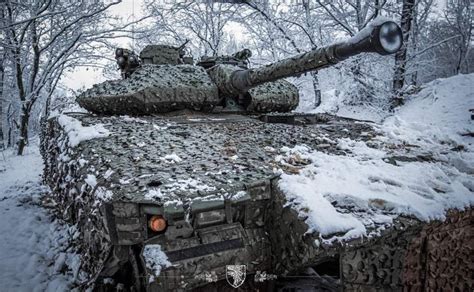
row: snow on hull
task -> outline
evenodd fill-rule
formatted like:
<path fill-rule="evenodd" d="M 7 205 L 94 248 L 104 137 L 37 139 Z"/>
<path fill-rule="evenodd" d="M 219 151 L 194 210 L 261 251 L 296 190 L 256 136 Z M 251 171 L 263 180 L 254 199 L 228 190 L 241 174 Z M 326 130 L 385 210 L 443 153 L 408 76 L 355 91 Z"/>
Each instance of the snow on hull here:
<path fill-rule="evenodd" d="M 151 271 L 153 276 L 150 276 L 149 282 L 153 282 L 160 274 L 162 269 L 171 266 L 171 264 L 168 260 L 168 258 L 165 253 L 161 250 L 161 246 L 157 244 L 150 244 L 145 246 L 143 252 L 143 256 L 145 261 L 146 267 Z"/>
<path fill-rule="evenodd" d="M 318 232 L 324 241 L 330 242 L 374 235 L 391 225 L 393 219 L 399 215 L 413 216 L 424 221 L 439 219 L 443 220 L 448 209 L 464 209 L 474 204 L 473 156 L 474 152 L 473 139 L 465 134 L 474 132 L 468 109 L 474 108 L 474 93 L 472 89 L 474 82 L 474 73 L 435 81 L 429 84 L 418 94 L 414 96 L 394 115 L 378 126 L 381 135 L 370 141 L 366 142 L 343 139 L 338 140 L 338 148 L 345 151 L 346 155 L 338 155 L 319 152 L 301 145 L 290 149 L 281 149 L 283 156 L 277 156 L 276 160 L 292 161 L 296 157 L 306 159 L 311 162 L 297 174 L 282 174 L 279 185 L 286 195 L 290 205 L 298 210 L 310 228 L 309 232 Z M 349 208 L 354 211 L 347 212 Z"/>
<path fill-rule="evenodd" d="M 297 153 L 310 159 L 312 163 L 296 175 L 290 174 L 283 174 L 279 183 L 280 188 L 286 193 L 291 205 L 309 217 L 306 221 L 312 231 L 317 231 L 324 237 L 343 232 L 342 236 L 331 237 L 331 240 L 342 240 L 371 235 L 367 231 L 366 226 L 376 223 L 391 223 L 394 216 L 398 214 L 411 215 L 425 221 L 444 218 L 445 210 L 452 208 L 462 209 L 474 203 L 472 177 L 440 162 L 433 163 L 421 162 L 409 162 L 393 165 L 384 161 L 376 154 L 380 151 L 366 147 L 367 153 L 375 152 L 373 159 L 356 152 L 350 153 L 346 156 L 332 155 L 314 151 L 302 152 L 298 149 L 292 149 L 290 155 Z M 358 211 L 353 213 L 340 213 L 334 203 L 335 201 L 340 206 L 355 206 Z"/>
<path fill-rule="evenodd" d="M 63 127 L 65 131 L 68 135 L 69 140 L 69 144 L 72 148 L 80 144 L 80 142 L 96 138 L 106 137 L 110 135 L 110 132 L 101 124 L 97 124 L 92 126 L 86 127 L 82 125 L 80 121 L 74 118 L 64 115 L 60 115 L 58 118 L 58 123 Z"/>

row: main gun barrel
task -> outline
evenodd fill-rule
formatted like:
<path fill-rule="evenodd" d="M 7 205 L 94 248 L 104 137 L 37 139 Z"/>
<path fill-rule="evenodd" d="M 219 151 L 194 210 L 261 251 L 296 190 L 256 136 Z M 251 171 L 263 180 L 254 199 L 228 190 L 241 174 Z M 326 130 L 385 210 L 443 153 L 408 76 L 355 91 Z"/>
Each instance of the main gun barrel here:
<path fill-rule="evenodd" d="M 219 89 L 224 92 L 232 94 L 244 93 L 251 88 L 263 83 L 297 75 L 331 66 L 349 57 L 365 52 L 374 52 L 383 55 L 392 54 L 399 50 L 403 43 L 402 33 L 400 27 L 395 23 L 391 21 L 386 21 L 382 22 L 374 22 L 345 42 L 338 43 L 323 47 L 317 48 L 305 53 L 300 54 L 290 58 L 284 59 L 268 65 L 253 69 L 243 70 L 237 70 L 226 76 L 226 84 L 218 85 Z"/>

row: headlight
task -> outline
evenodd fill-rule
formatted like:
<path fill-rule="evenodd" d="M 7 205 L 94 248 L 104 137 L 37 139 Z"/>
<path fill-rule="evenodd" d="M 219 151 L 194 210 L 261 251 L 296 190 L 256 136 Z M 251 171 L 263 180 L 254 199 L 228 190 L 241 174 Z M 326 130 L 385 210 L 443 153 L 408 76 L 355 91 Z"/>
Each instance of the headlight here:
<path fill-rule="evenodd" d="M 154 232 L 163 232 L 167 227 L 167 223 L 163 216 L 159 215 L 155 215 L 151 217 L 148 222 L 148 227 Z"/>

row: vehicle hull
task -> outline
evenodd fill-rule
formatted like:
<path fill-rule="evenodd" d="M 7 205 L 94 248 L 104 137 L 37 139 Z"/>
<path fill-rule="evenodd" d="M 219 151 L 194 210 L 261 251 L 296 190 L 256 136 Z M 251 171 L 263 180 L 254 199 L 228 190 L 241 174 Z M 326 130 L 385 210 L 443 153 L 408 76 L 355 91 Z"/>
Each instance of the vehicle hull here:
<path fill-rule="evenodd" d="M 278 186 L 279 176 L 273 172 L 275 148 L 303 142 L 317 151 L 338 153 L 338 148 L 304 137 L 320 137 L 366 139 L 375 131 L 370 123 L 322 115 L 300 115 L 294 114 L 266 116 L 260 118 L 231 115 L 198 115 L 194 113 L 185 113 L 172 117 L 99 117 L 81 114 L 68 114 L 86 128 L 101 125 L 110 131 L 110 135 L 80 142 L 74 146 L 69 143 L 74 135 L 55 118 L 44 122 L 41 150 L 45 161 L 44 180 L 52 188 L 50 199 L 59 217 L 77 225 L 81 235 L 75 243 L 81 250 L 82 270 L 91 276 L 85 286 L 99 288 L 106 279 L 113 279 L 115 284 L 124 281 L 139 291 L 172 291 L 227 287 L 228 265 L 246 265 L 246 279 L 242 287 L 254 287 L 265 283 L 276 289 L 295 286 L 299 289 L 359 291 L 419 291 L 444 289 L 466 291 L 472 290 L 473 262 L 469 260 L 473 245 L 473 209 L 448 211 L 445 222 L 435 221 L 429 224 L 410 217 L 399 216 L 376 236 L 329 244 L 324 242 L 319 234 L 311 231 L 304 217 L 290 205 L 288 199 Z M 144 249 L 158 244 L 170 263 L 164 266 L 158 276 L 148 267 Z M 149 216 L 162 215 L 168 220 L 168 229 L 162 234 L 153 233 L 147 227 Z M 171 149 L 180 154 L 181 161 L 162 158 Z M 255 282 L 256 275 L 264 272 L 277 278 L 267 277 L 263 283 Z M 161 189 L 159 197 L 151 198 L 149 190 Z M 198 187 L 190 178 L 200 179 Z M 90 175 L 95 175 L 95 183 L 90 182 Z"/>

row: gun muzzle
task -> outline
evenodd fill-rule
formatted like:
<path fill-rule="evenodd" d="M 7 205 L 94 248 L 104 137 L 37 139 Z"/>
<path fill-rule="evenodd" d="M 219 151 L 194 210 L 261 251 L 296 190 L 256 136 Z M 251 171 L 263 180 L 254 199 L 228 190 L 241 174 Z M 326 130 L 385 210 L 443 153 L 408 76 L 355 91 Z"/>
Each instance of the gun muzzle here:
<path fill-rule="evenodd" d="M 374 52 L 383 55 L 387 55 L 395 53 L 401 48 L 403 41 L 402 31 L 398 25 L 392 21 L 386 21 L 381 24 L 365 28 L 357 34 L 345 42 L 342 43 L 335 48 L 335 54 L 337 59 L 343 59 L 365 52 Z"/>

